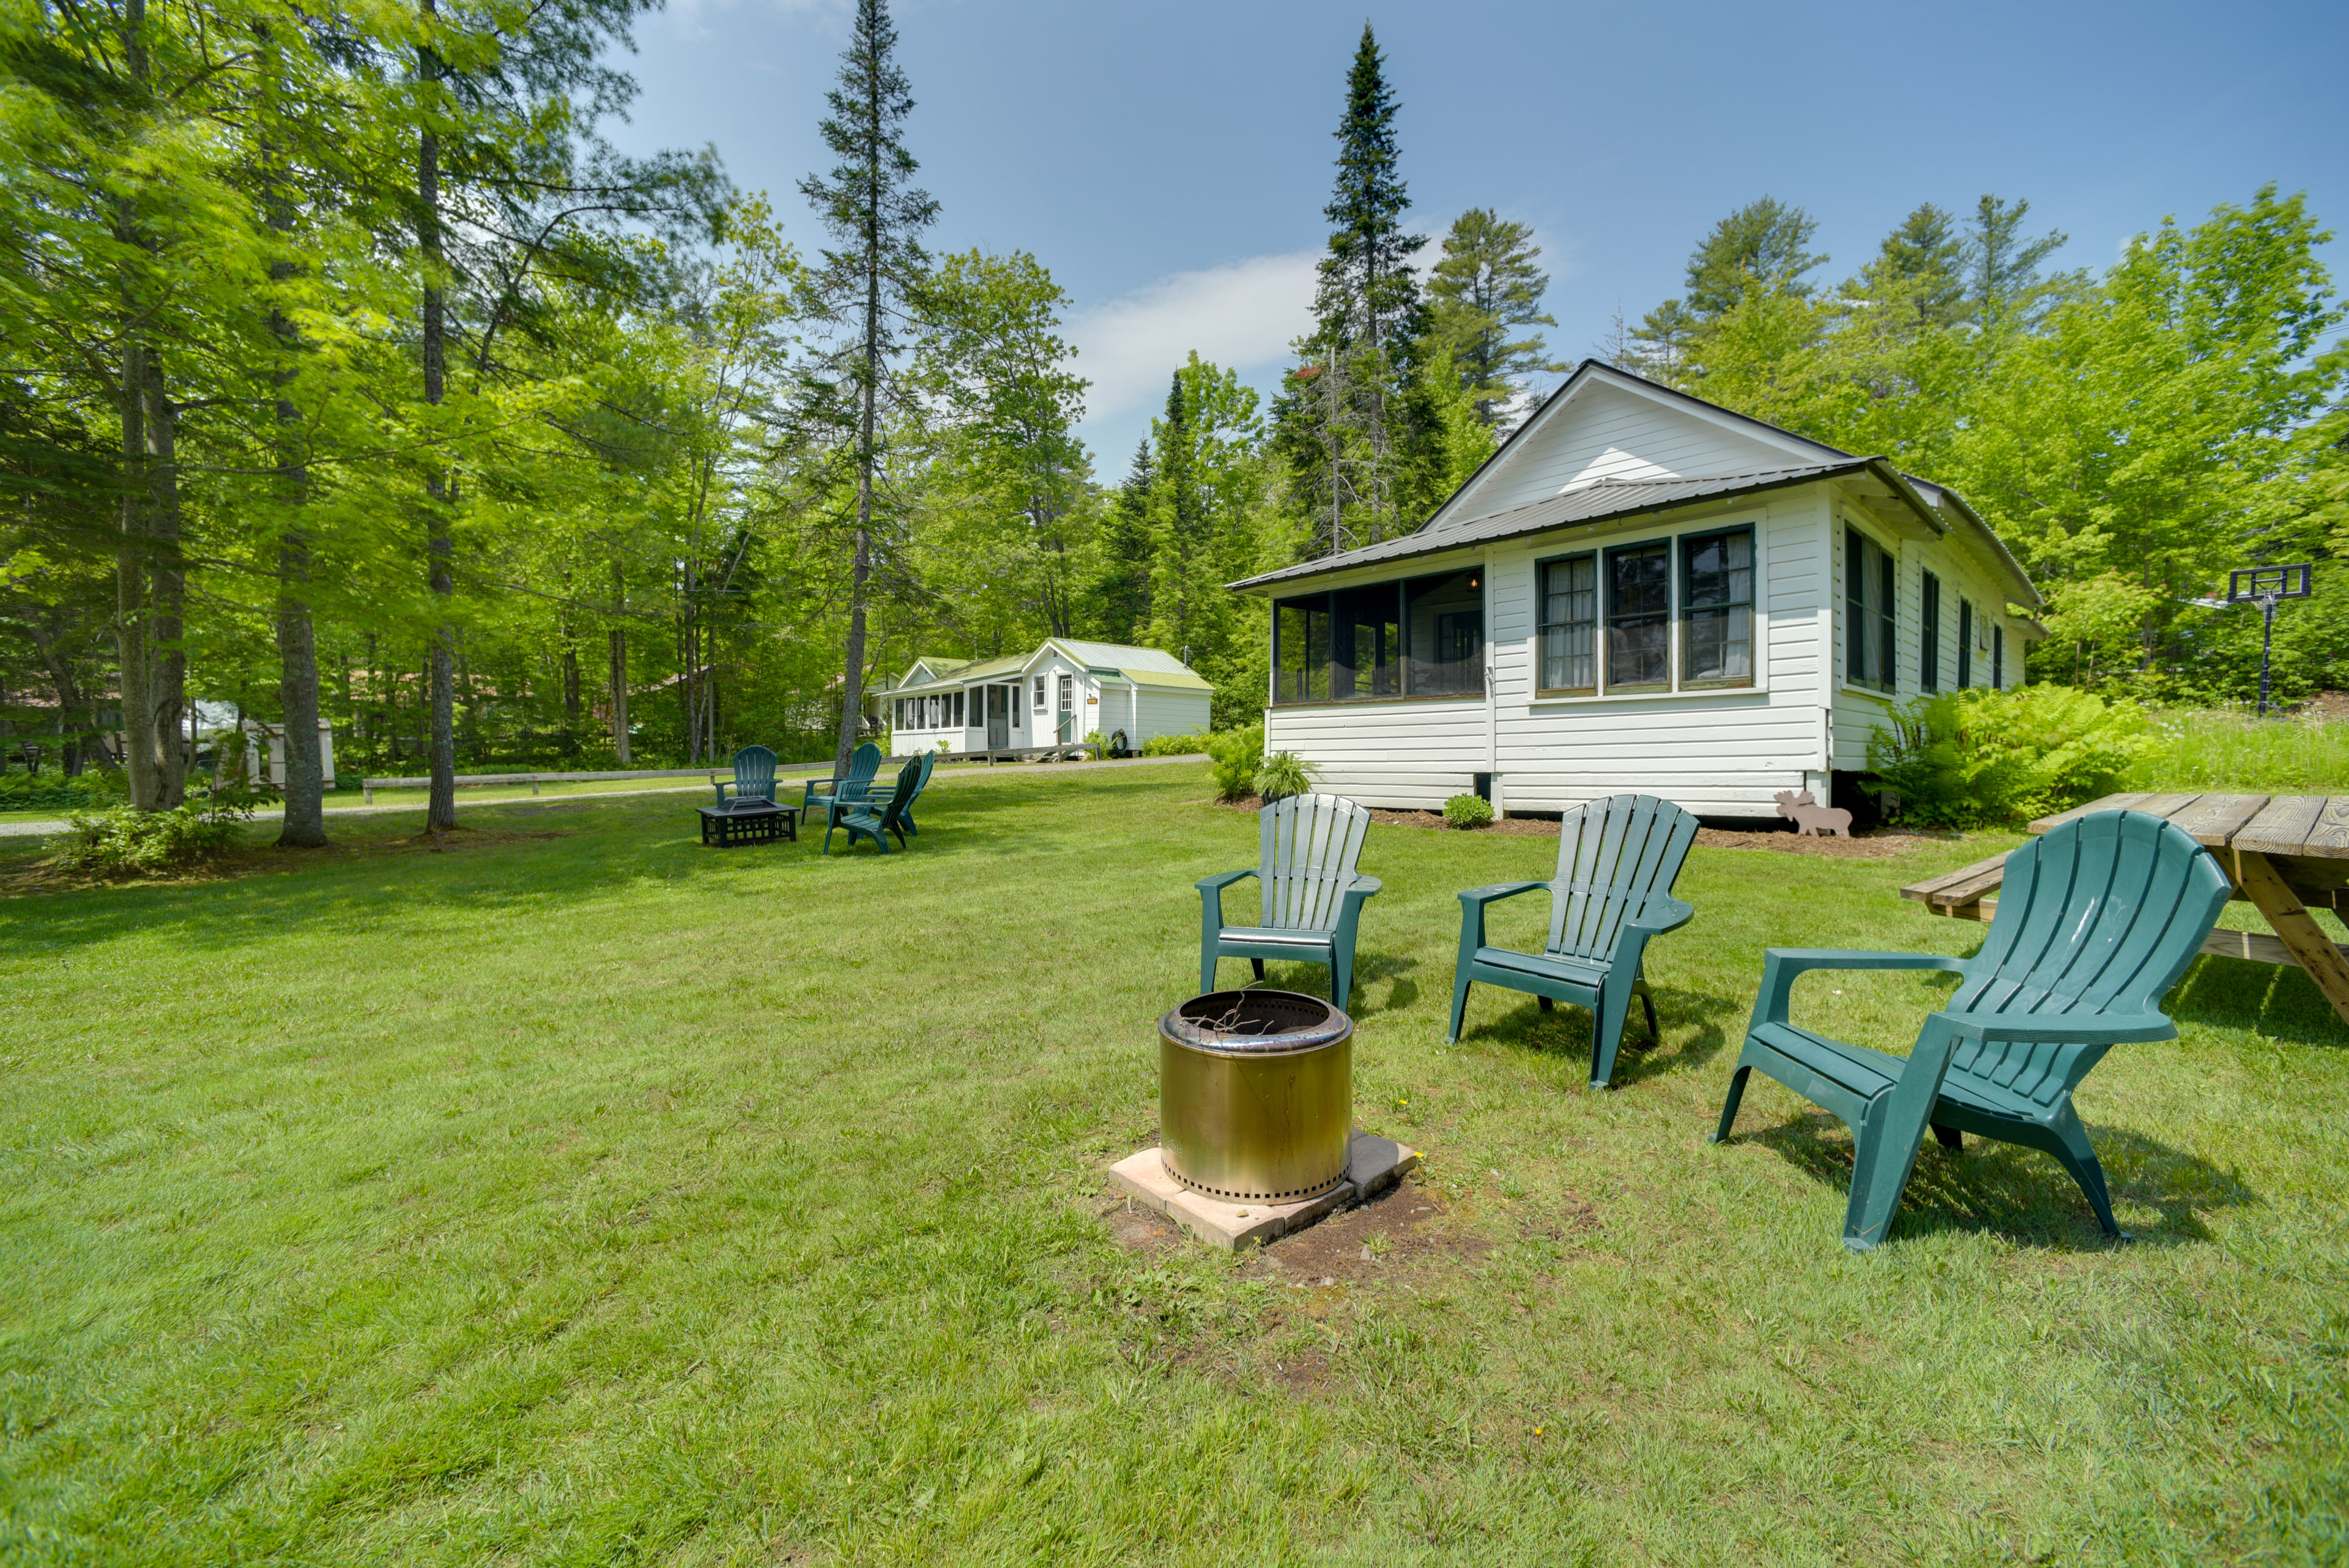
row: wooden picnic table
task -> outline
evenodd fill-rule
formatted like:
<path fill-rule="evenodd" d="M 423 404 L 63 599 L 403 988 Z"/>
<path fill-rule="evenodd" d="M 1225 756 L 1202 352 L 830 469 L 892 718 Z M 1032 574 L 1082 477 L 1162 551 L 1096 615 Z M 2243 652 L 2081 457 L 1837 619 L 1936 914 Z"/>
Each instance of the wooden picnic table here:
<path fill-rule="evenodd" d="M 2308 912 L 2316 907 L 2349 914 L 2349 796 L 2211 794 L 2117 794 L 2027 825 L 2033 835 L 2089 813 L 2126 808 L 2164 817 L 2186 830 L 2214 857 L 2233 883 L 2233 897 L 2257 907 L 2275 934 L 2216 929 L 2202 946 L 2205 952 L 2273 963 L 2295 963 L 2304 971 L 2349 1023 L 2349 948 L 2333 942 Z M 1902 897 L 1922 901 L 1933 913 L 1986 921 L 1993 914 L 2006 857 L 2002 854 L 1899 890 Z"/>

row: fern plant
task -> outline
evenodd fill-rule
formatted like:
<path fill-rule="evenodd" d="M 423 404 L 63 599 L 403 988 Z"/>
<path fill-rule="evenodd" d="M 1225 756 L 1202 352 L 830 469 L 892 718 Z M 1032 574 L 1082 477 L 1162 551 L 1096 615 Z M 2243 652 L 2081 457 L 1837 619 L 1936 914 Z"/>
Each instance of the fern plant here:
<path fill-rule="evenodd" d="M 1281 751 L 1268 755 L 1255 775 L 1256 793 L 1268 804 L 1290 796 L 1308 793 L 1312 787 L 1311 766 L 1292 752 Z"/>

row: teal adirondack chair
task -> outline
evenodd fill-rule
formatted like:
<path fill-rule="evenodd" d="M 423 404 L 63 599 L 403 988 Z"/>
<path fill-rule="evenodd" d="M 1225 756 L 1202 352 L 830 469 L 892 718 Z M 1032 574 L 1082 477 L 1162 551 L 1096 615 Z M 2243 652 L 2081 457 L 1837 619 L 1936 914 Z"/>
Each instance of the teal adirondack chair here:
<path fill-rule="evenodd" d="M 1257 979 L 1263 980 L 1267 958 L 1327 964 L 1332 971 L 1332 998 L 1342 1010 L 1350 1001 L 1357 929 L 1362 903 L 1381 890 L 1380 879 L 1357 874 L 1355 867 L 1371 815 L 1350 799 L 1305 793 L 1266 805 L 1259 812 L 1261 857 L 1259 867 L 1212 876 L 1195 884 L 1202 896 L 1201 992 L 1213 992 L 1216 961 L 1223 957 L 1248 957 Z M 1261 893 L 1260 922 L 1254 926 L 1226 926 L 1222 908 L 1222 889 L 1247 876 L 1258 877 Z"/>
<path fill-rule="evenodd" d="M 884 854 L 889 853 L 888 835 L 895 831 L 902 847 L 907 839 L 904 814 L 924 777 L 923 760 L 917 757 L 906 763 L 899 771 L 894 789 L 885 802 L 873 797 L 859 802 L 840 797 L 826 804 L 827 827 L 823 853 L 827 854 L 834 828 L 846 830 L 849 848 L 861 837 L 870 837 Z"/>
<path fill-rule="evenodd" d="M 760 801 L 772 803 L 774 794 L 778 757 L 771 750 L 761 745 L 753 745 L 740 749 L 732 760 L 733 781 L 713 781 L 719 807 L 728 805 L 728 789 L 732 789 L 736 802 Z"/>
<path fill-rule="evenodd" d="M 1990 932 L 1973 959 L 1826 950 L 1768 950 L 1754 1015 L 1713 1141 L 1728 1137 L 1749 1073 L 1757 1068 L 1844 1120 L 1855 1137 L 1855 1167 L 1844 1230 L 1845 1246 L 1863 1252 L 1884 1240 L 1929 1127 L 1945 1148 L 1961 1149 L 1964 1132 L 2051 1153 L 2081 1187 L 2106 1233 L 2119 1236 L 2098 1158 L 2073 1105 L 2073 1091 L 2114 1044 L 2173 1039 L 2178 1032 L 2158 1005 L 2206 940 L 2230 894 L 2227 876 L 2183 829 L 2146 814 L 2113 810 L 2071 820 L 2010 855 Z M 1929 1015 L 1906 1059 L 1819 1035 L 1788 1022 L 1790 989 L 1798 974 L 1815 970 L 1938 969 L 1963 976 L 1943 1008 Z"/>
<path fill-rule="evenodd" d="M 855 802 L 868 799 L 882 757 L 879 748 L 870 742 L 860 744 L 852 754 L 847 774 L 843 779 L 809 779 L 804 785 L 803 814 L 811 820 L 820 812 L 828 812 L 835 795 L 843 802 Z"/>
<path fill-rule="evenodd" d="M 905 833 L 917 836 L 919 831 L 912 814 L 912 807 L 926 789 L 939 755 L 936 751 L 922 753 L 916 759 L 920 766 L 920 775 L 900 815 Z"/>
<path fill-rule="evenodd" d="M 1479 981 L 1533 994 L 1546 1012 L 1560 1000 L 1590 1009 L 1594 1015 L 1590 1085 L 1604 1089 L 1609 1083 L 1630 1001 L 1636 995 L 1644 1006 L 1651 1041 L 1660 1038 L 1654 1008 L 1642 969 L 1644 947 L 1651 938 L 1680 928 L 1693 918 L 1694 909 L 1670 894 L 1695 835 L 1697 819 L 1672 803 L 1647 795 L 1621 794 L 1589 803 L 1563 815 L 1557 874 L 1553 880 L 1504 884 L 1461 892 L 1462 929 L 1448 1039 L 1458 1040 L 1472 982 Z M 1548 889 L 1553 902 L 1547 940 L 1540 954 L 1527 954 L 1485 943 L 1485 913 L 1490 904 L 1537 889 Z"/>

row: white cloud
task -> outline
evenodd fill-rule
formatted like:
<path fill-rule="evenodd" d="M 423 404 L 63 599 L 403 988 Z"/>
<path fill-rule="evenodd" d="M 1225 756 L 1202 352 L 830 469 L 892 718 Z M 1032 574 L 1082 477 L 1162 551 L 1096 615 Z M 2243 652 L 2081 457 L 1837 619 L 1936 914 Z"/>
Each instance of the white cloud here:
<path fill-rule="evenodd" d="M 1087 397 L 1087 426 L 1125 428 L 1143 423 L 1143 412 L 1163 402 L 1169 376 L 1193 352 L 1245 376 L 1285 359 L 1289 341 L 1309 329 L 1319 251 L 1260 256 L 1216 267 L 1167 275 L 1123 297 L 1079 311 L 1069 323 L 1068 337 L 1080 351 L 1075 369 L 1092 383 Z"/>

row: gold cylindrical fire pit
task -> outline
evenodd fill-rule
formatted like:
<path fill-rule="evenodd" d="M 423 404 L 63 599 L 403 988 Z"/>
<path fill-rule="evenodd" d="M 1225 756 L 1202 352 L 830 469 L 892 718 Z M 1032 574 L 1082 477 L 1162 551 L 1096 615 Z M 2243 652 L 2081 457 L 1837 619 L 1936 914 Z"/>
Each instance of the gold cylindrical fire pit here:
<path fill-rule="evenodd" d="M 1333 1189 L 1345 1177 L 1351 1122 L 1351 1018 L 1319 998 L 1278 990 L 1208 992 L 1170 1012 L 1160 1020 L 1162 1158 L 1169 1174 L 1184 1186 L 1218 1199 L 1278 1202 L 1307 1200 Z"/>

